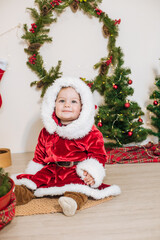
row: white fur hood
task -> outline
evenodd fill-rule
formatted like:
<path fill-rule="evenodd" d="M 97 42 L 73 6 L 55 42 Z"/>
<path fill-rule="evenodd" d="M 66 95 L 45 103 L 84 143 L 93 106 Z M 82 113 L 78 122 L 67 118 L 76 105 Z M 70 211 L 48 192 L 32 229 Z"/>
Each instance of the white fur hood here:
<path fill-rule="evenodd" d="M 47 131 L 51 134 L 55 132 L 61 137 L 69 139 L 76 139 L 81 138 L 85 136 L 90 132 L 92 127 L 94 123 L 95 109 L 93 97 L 93 95 L 90 89 L 83 81 L 78 78 L 67 77 L 63 77 L 58 79 L 47 89 L 47 90 L 42 102 L 42 106 L 41 110 L 42 120 Z M 55 109 L 55 102 L 58 94 L 62 87 L 72 87 L 80 94 L 82 105 L 82 109 L 78 119 L 66 126 L 59 126 L 55 121 L 52 116 Z"/>

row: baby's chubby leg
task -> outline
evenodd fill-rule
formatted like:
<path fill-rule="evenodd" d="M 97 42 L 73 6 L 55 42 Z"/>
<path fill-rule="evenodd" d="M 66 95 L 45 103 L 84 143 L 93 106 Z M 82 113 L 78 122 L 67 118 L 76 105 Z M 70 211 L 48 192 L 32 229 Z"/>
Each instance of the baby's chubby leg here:
<path fill-rule="evenodd" d="M 27 203 L 31 201 L 31 200 L 35 198 L 33 191 L 28 189 L 26 186 L 22 185 L 15 185 L 15 189 L 14 191 L 16 198 L 16 205 L 19 206 L 17 205 L 22 205 Z"/>

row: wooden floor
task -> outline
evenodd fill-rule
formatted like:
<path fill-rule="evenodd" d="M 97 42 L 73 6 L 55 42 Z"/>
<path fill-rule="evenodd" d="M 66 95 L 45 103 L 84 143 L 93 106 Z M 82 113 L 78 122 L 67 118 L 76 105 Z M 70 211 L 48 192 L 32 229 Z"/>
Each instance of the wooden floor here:
<path fill-rule="evenodd" d="M 143 164 L 122 165 L 106 165 L 107 176 L 104 183 L 120 185 L 122 194 L 112 200 L 88 209 L 78 212 L 74 217 L 67 217 L 60 213 L 41 215 L 37 215 L 21 217 L 15 217 L 11 223 L 0 231 L 0 239 L 11 240 L 61 240 L 65 239 L 68 240 L 72 239 L 77 240 L 81 239 L 86 240 L 160 240 L 160 163 L 151 163 Z M 23 172 L 29 160 L 32 159 L 33 153 L 28 153 L 24 154 L 12 154 L 12 166 L 5 169 L 10 173 L 14 173 Z"/>

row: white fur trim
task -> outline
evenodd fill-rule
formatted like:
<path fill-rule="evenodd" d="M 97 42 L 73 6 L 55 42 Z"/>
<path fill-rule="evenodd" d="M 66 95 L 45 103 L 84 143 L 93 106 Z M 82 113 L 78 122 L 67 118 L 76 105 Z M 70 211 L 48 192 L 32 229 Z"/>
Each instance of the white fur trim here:
<path fill-rule="evenodd" d="M 61 195 L 65 193 L 67 191 L 78 192 L 88 195 L 86 196 L 94 197 L 92 198 L 99 200 L 97 199 L 102 199 L 106 197 L 112 196 L 116 196 L 120 194 L 121 192 L 119 186 L 115 185 L 113 185 L 104 189 L 100 190 L 91 188 L 91 187 L 85 185 L 75 184 L 69 184 L 62 187 L 58 187 L 42 188 L 38 188 L 34 193 L 35 196 L 37 197 L 41 197 L 49 195 L 50 196 Z"/>
<path fill-rule="evenodd" d="M 16 185 L 24 185 L 28 188 L 33 190 L 37 189 L 37 185 L 32 181 L 28 179 L 24 178 L 20 179 L 17 179 L 17 176 L 21 174 L 20 172 L 19 174 L 15 174 L 11 175 L 11 177 Z"/>
<path fill-rule="evenodd" d="M 37 173 L 39 171 L 45 166 L 42 164 L 37 163 L 32 160 L 31 160 L 28 165 L 25 171 L 25 174 L 33 174 L 33 175 Z"/>
<path fill-rule="evenodd" d="M 0 70 L 1 68 L 4 72 L 6 69 L 7 65 L 7 61 L 3 59 L 0 59 Z"/>
<path fill-rule="evenodd" d="M 102 164 L 97 161 L 96 159 L 90 158 L 91 159 L 87 159 L 82 162 L 78 163 L 76 170 L 77 174 L 81 177 L 82 181 L 85 177 L 83 174 L 83 172 L 84 170 L 88 172 L 94 179 L 95 183 L 92 187 L 92 188 L 96 188 L 101 185 L 105 176 L 105 170 Z"/>
<path fill-rule="evenodd" d="M 50 134 L 57 132 L 57 134 L 63 138 L 72 139 L 76 139 L 81 138 L 88 134 L 90 132 L 92 127 L 94 123 L 95 110 L 92 92 L 91 91 L 89 87 L 81 80 L 77 78 L 73 78 L 70 77 L 66 78 L 60 78 L 55 81 L 48 89 L 43 99 L 41 111 L 42 119 L 45 127 Z M 52 117 L 55 107 L 55 103 L 57 96 L 59 92 L 62 87 L 72 87 L 80 94 L 82 105 L 82 109 L 78 119 L 74 121 L 66 126 L 58 126 L 55 122 Z"/>

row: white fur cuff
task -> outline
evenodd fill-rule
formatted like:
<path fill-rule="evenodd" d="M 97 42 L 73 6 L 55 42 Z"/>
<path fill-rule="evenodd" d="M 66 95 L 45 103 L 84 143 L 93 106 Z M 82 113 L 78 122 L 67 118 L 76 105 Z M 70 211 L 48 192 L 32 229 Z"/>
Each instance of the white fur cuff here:
<path fill-rule="evenodd" d="M 0 70 L 1 68 L 4 72 L 6 69 L 7 65 L 7 61 L 4 59 L 0 59 Z"/>
<path fill-rule="evenodd" d="M 83 172 L 84 170 L 88 172 L 94 179 L 95 183 L 92 187 L 92 188 L 96 188 L 100 186 L 102 183 L 105 176 L 105 170 L 102 164 L 97 161 L 96 159 L 90 158 L 91 159 L 87 159 L 82 162 L 80 162 L 77 166 L 76 171 L 77 173 L 81 178 L 83 181 L 85 177 L 83 174 Z"/>
<path fill-rule="evenodd" d="M 17 176 L 20 174 L 15 174 L 11 175 L 12 180 L 14 181 L 15 185 L 24 185 L 28 188 L 33 190 L 37 189 L 37 185 L 31 180 L 25 178 L 19 179 L 17 179 Z"/>
<path fill-rule="evenodd" d="M 39 171 L 45 166 L 42 164 L 37 163 L 32 160 L 31 160 L 28 165 L 25 171 L 25 174 L 33 174 L 33 175 L 37 173 Z"/>

